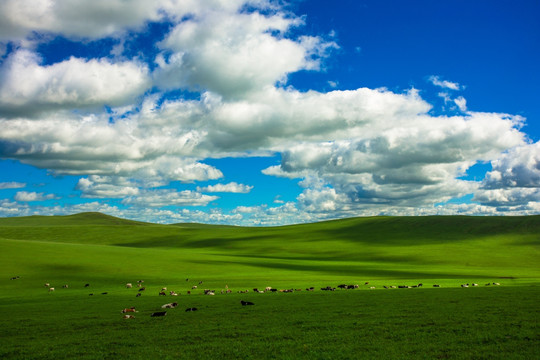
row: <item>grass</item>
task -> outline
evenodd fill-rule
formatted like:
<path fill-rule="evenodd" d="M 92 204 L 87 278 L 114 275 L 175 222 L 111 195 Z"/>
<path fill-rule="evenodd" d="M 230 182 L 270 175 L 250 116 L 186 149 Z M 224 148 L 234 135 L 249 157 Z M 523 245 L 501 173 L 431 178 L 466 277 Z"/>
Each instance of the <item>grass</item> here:
<path fill-rule="evenodd" d="M 162 225 L 134 222 L 93 213 L 61 217 L 0 218 L 0 357 L 14 359 L 188 358 L 325 359 L 368 358 L 534 359 L 540 353 L 538 326 L 540 217 L 383 217 L 354 219 L 272 228 L 244 228 L 188 224 Z M 315 292 L 240 294 L 236 291 L 267 286 L 283 289 L 317 287 Z M 170 310 L 165 318 L 150 318 L 150 313 L 171 301 L 179 301 L 179 308 Z M 360 283 L 360 290 L 324 292 L 319 287 Z M 124 284 L 144 279 L 147 289 L 141 297 L 136 298 L 137 289 L 126 289 Z M 119 310 L 135 305 L 139 311 L 135 319 L 123 320 Z M 203 296 L 199 288 L 186 296 L 186 292 L 203 280 L 201 287 L 218 290 L 217 296 Z M 383 285 L 412 285 L 425 283 L 423 288 L 382 290 Z M 163 285 L 182 294 L 176 298 L 157 295 Z M 254 307 L 240 307 L 240 299 L 256 302 Z M 473 282 L 482 286 L 463 289 L 458 285 Z M 45 282 L 56 288 L 55 293 L 48 293 Z M 188 314 L 182 310 L 194 306 L 200 309 Z M 234 294 L 219 295 L 228 286 Z M 502 286 L 483 286 L 498 281 Z"/>

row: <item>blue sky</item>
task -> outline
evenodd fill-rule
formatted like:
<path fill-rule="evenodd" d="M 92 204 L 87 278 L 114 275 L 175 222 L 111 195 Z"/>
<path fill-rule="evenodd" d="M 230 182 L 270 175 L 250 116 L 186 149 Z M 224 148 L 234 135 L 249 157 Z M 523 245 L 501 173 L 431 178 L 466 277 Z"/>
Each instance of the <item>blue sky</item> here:
<path fill-rule="evenodd" d="M 536 1 L 337 1 L 201 0 L 63 1 L 7 0 L 0 3 L 0 216 L 50 215 L 97 211 L 120 217 L 161 223 L 196 222 L 255 226 L 300 223 L 355 216 L 463 214 L 472 215 L 540 214 L 540 133 L 538 99 L 540 92 L 540 4 Z"/>

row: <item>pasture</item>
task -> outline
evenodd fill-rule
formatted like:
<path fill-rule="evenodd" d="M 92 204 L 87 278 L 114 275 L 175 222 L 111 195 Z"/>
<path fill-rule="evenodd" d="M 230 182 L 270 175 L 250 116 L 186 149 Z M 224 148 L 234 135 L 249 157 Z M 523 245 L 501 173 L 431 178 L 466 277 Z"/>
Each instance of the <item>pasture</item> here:
<path fill-rule="evenodd" d="M 67 217 L 39 217 L 0 219 L 0 356 L 4 358 L 88 358 L 147 358 L 324 359 L 367 358 L 533 359 L 538 357 L 540 340 L 538 325 L 540 217 L 485 218 L 451 217 L 349 219 L 322 223 L 272 228 L 242 228 L 185 224 L 161 225 L 132 222 L 99 214 L 81 214 Z M 150 314 L 173 300 L 180 306 L 168 310 L 165 317 L 151 319 Z M 321 291 L 322 287 L 343 284 L 360 284 L 356 290 Z M 268 287 L 303 291 L 254 293 L 253 289 Z M 133 319 L 123 319 L 120 310 L 134 306 L 138 311 Z M 382 286 L 415 285 L 423 283 L 422 288 L 386 289 Z M 203 295 L 203 289 L 217 290 L 215 296 Z M 137 280 L 144 280 L 142 293 L 136 286 Z M 254 302 L 255 306 L 241 306 L 241 300 Z M 166 296 L 157 295 L 163 287 L 167 287 Z M 184 312 L 188 307 L 196 307 L 198 311 Z M 134 285 L 130 290 L 124 286 L 128 282 Z M 181 295 L 169 296 L 172 289 Z M 480 285 L 461 288 L 466 283 Z M 51 293 L 45 283 L 56 289 Z"/>

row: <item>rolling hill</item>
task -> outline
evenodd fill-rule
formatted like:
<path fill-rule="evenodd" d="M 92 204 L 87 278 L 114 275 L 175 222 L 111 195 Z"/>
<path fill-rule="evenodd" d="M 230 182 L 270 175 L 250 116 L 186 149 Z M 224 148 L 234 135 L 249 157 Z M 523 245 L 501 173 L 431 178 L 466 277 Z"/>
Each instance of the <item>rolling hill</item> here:
<path fill-rule="evenodd" d="M 425 217 L 380 217 L 354 218 L 316 223 L 277 227 L 243 227 L 190 224 L 161 225 L 121 219 L 98 213 L 83 213 L 68 216 L 0 218 L 1 275 L 5 277 L 20 274 L 40 275 L 46 278 L 66 276 L 72 278 L 104 277 L 109 273 L 113 275 L 114 281 L 135 276 L 142 276 L 175 281 L 187 276 L 217 279 L 230 279 L 231 283 L 255 283 L 262 280 L 277 279 L 284 282 L 301 283 L 308 281 L 332 279 L 477 279 L 508 278 L 525 280 L 540 278 L 540 216 L 504 217 L 433 216 Z"/>

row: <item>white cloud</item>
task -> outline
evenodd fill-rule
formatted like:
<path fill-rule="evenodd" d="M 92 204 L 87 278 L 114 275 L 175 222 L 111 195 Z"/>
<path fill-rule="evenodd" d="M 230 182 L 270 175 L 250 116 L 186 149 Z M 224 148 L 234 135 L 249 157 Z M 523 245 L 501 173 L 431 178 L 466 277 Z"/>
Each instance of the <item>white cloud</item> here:
<path fill-rule="evenodd" d="M 243 97 L 250 93 L 272 86 L 277 82 L 285 82 L 287 74 L 304 69 L 317 69 L 320 65 L 318 59 L 325 56 L 328 50 L 336 46 L 334 43 L 323 42 L 320 38 L 304 36 L 295 41 L 282 36 L 288 29 L 302 24 L 300 19 L 277 13 L 265 16 L 257 12 L 249 13 L 232 13 L 224 14 L 218 11 L 212 11 L 179 23 L 161 43 L 162 49 L 175 52 L 167 58 L 160 56 L 157 60 L 160 70 L 155 73 L 157 84 L 165 88 L 184 86 L 200 91 L 209 90 L 227 98 Z M 272 31 L 278 32 L 281 36 L 273 36 Z"/>
<path fill-rule="evenodd" d="M 246 185 L 242 184 L 239 184 L 235 182 L 230 182 L 232 183 L 211 185 L 204 187 L 197 187 L 197 192 L 224 193 L 249 193 L 253 188 L 253 186 Z"/>
<path fill-rule="evenodd" d="M 149 85 L 148 71 L 145 65 L 130 62 L 112 63 L 107 60 L 87 60 L 74 58 L 48 66 L 41 66 L 39 57 L 34 53 L 24 50 L 19 50 L 10 56 L 0 70 L 0 115 L 12 113 L 17 114 L 31 113 L 46 110 L 75 107 L 79 108 L 123 105 L 133 101 L 135 97 L 141 95 Z"/>
<path fill-rule="evenodd" d="M 120 177 L 106 177 L 95 175 L 93 175 L 86 178 L 80 178 L 76 186 L 76 189 L 82 191 L 82 197 L 95 198 L 123 198 L 129 196 L 136 196 L 139 192 L 138 187 L 127 179 Z"/>
<path fill-rule="evenodd" d="M 0 190 L 5 189 L 11 189 L 22 188 L 26 187 L 26 185 L 25 183 L 15 182 L 0 182 Z"/>
<path fill-rule="evenodd" d="M 430 76 L 428 80 L 434 85 L 443 88 L 453 90 L 460 90 L 461 86 L 457 83 L 444 80 L 440 80 L 439 76 Z"/>
<path fill-rule="evenodd" d="M 32 192 L 21 191 L 16 193 L 14 198 L 16 201 L 25 202 L 43 201 L 47 200 L 54 199 L 56 198 L 54 194 L 48 194 Z"/>
<path fill-rule="evenodd" d="M 140 28 L 150 21 L 158 21 L 169 17 L 178 20 L 189 14 L 199 14 L 207 11 L 208 5 L 216 11 L 227 12 L 236 10 L 246 1 L 238 0 L 213 0 L 209 2 L 197 0 L 156 0 L 152 1 L 142 0 L 95 0 L 91 1 L 81 0 L 5 0 L 0 3 L 0 40 L 24 39 L 33 32 L 46 33 L 59 33 L 72 38 L 98 38 L 110 36 L 119 36 L 128 29 L 136 29 Z"/>
<path fill-rule="evenodd" d="M 181 191 L 177 191 L 170 189 L 162 189 L 158 190 L 147 190 L 141 191 L 137 196 L 127 196 L 121 203 L 128 205 L 134 205 L 140 207 L 156 207 L 156 208 L 168 206 L 205 206 L 219 197 L 215 196 L 212 196 L 201 194 L 197 192 L 187 190 Z"/>
<path fill-rule="evenodd" d="M 455 104 L 457 105 L 460 110 L 460 111 L 465 112 L 467 111 L 466 99 L 461 96 L 457 97 L 459 98 L 454 99 Z"/>

